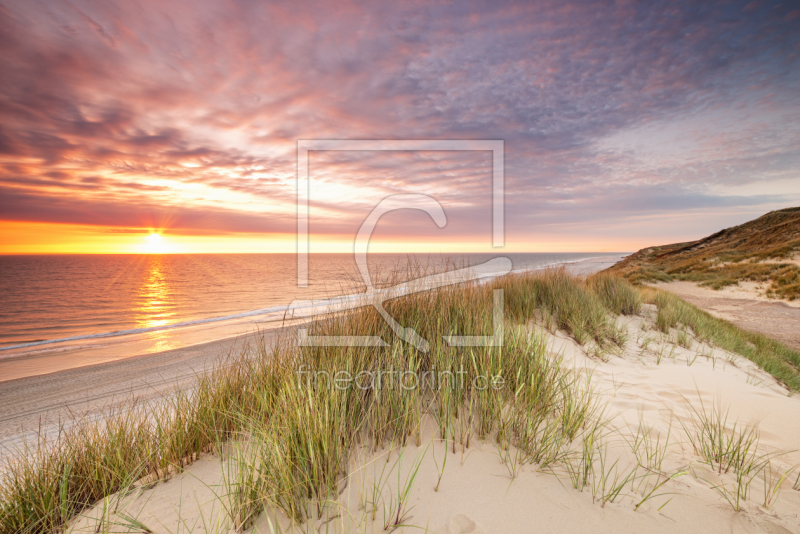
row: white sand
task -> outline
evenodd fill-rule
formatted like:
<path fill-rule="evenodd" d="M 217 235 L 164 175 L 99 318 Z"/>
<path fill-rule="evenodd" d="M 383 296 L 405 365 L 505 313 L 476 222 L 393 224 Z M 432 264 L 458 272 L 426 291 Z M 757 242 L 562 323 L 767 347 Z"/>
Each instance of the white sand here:
<path fill-rule="evenodd" d="M 771 533 L 800 532 L 800 492 L 791 488 L 798 471 L 794 471 L 770 509 L 764 508 L 763 476 L 754 479 L 741 511 L 735 512 L 712 484 L 732 491 L 735 475 L 715 473 L 694 454 L 680 423 L 689 424 L 688 408 L 709 409 L 715 404 L 730 409 L 729 422 L 757 424 L 760 430 L 759 452 L 782 452 L 773 459 L 772 470 L 784 470 L 800 464 L 800 396 L 791 396 L 770 376 L 745 359 L 693 341 L 691 349 L 680 348 L 652 329 L 655 308 L 646 305 L 643 316 L 623 319 L 631 335 L 624 352 L 605 363 L 588 357 L 584 350 L 563 334 L 547 334 L 552 352 L 561 354 L 575 371 L 591 373 L 591 379 L 611 421 L 605 441 L 610 466 L 617 459 L 618 473 L 628 473 L 637 462 L 630 445 L 641 422 L 654 428 L 663 439 L 671 425 L 670 442 L 661 471 L 670 474 L 686 472 L 657 490 L 658 496 L 633 509 L 663 476 L 638 467 L 635 484 L 627 484 L 619 498 L 602 506 L 593 500 L 592 487 L 577 492 L 563 468 L 547 473 L 530 464 L 523 465 L 514 479 L 500 460 L 496 446 L 473 439 L 471 448 L 449 453 L 438 493 L 434 491 L 445 453 L 429 418 L 423 427 L 421 444 L 374 454 L 359 450 L 351 466 L 351 473 L 338 502 L 323 510 L 322 516 L 294 529 L 285 517 L 272 509 L 258 519 L 253 532 L 386 532 L 383 518 L 396 512 L 391 500 L 399 496 L 396 462 L 402 454 L 401 487 L 416 457 L 423 461 L 409 498 L 405 526 L 395 532 L 480 533 L 516 533 L 539 532 L 579 533 L 594 532 Z M 135 517 L 154 532 L 228 532 L 230 527 L 222 507 L 226 501 L 222 475 L 230 461 L 207 454 L 171 480 L 122 498 L 116 511 Z M 97 506 L 72 525 L 75 532 L 94 532 L 103 506 Z M 373 521 L 370 502 L 376 500 L 378 509 Z M 371 499 L 373 485 L 380 488 L 378 499 Z"/>

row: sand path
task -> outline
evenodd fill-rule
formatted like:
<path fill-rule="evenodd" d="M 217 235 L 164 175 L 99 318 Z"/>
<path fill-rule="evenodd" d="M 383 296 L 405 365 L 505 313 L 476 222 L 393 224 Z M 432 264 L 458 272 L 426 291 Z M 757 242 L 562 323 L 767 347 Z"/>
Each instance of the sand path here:
<path fill-rule="evenodd" d="M 747 284 L 719 291 L 701 287 L 692 282 L 675 281 L 670 283 L 659 283 L 652 286 L 670 292 L 719 318 L 726 320 L 746 330 L 760 333 L 777 340 L 796 350 L 800 350 L 800 302 L 789 302 L 769 300 L 759 295 L 757 288 Z"/>

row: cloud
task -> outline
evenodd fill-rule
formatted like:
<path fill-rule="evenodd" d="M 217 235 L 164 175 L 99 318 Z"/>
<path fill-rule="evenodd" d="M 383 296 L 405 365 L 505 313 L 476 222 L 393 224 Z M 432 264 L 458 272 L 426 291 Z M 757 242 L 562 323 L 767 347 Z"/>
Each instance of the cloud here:
<path fill-rule="evenodd" d="M 771 184 L 795 175 L 800 156 L 799 22 L 787 5 L 767 2 L 682 2 L 658 4 L 596 1 L 547 2 L 313 3 L 300 6 L 283 2 L 26 2 L 0 9 L 0 126 L 0 181 L 3 219 L 122 226 L 155 221 L 188 233 L 292 231 L 296 139 L 505 139 L 507 228 L 524 237 L 531 224 L 557 224 L 577 219 L 598 223 L 645 212 L 673 213 L 698 208 L 714 210 L 797 201 Z M 439 198 L 451 216 L 453 236 L 485 234 L 490 206 L 485 155 L 386 154 L 353 156 L 316 154 L 313 161 L 320 194 L 311 198 L 319 233 L 353 232 L 376 197 L 401 192 L 427 192 Z M 429 224 L 399 218 L 389 235 L 427 235 Z M 745 196 L 720 192 L 725 187 L 764 183 L 764 194 Z"/>
<path fill-rule="evenodd" d="M 145 228 L 169 229 L 170 233 L 181 234 L 192 234 L 221 235 L 229 233 L 291 233 L 296 228 L 294 218 L 268 213 L 250 213 L 228 210 L 224 208 L 211 209 L 189 205 L 165 205 L 150 201 L 146 196 L 137 196 L 135 202 L 129 197 L 119 200 L 112 198 L 70 198 L 63 195 L 22 191 L 0 185 L 0 220 L 60 223 L 69 220 L 72 224 Z"/>

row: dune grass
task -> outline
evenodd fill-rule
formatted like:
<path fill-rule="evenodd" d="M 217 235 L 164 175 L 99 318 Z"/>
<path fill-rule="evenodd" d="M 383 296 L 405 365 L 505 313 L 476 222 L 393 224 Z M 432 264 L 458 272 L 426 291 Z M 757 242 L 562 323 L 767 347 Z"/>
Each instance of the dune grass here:
<path fill-rule="evenodd" d="M 619 329 L 613 316 L 617 314 L 636 314 L 642 304 L 637 290 L 620 278 L 606 275 L 595 275 L 582 282 L 562 269 L 506 277 L 496 282 L 493 287 L 505 288 L 506 309 L 511 318 L 519 322 L 527 322 L 536 317 L 541 317 L 546 326 L 567 331 L 581 346 L 591 342 L 602 348 L 612 344 L 620 344 Z"/>
<path fill-rule="evenodd" d="M 790 467 L 779 473 L 773 473 L 772 461 L 787 451 L 773 451 L 769 453 L 761 453 L 759 447 L 760 433 L 756 425 L 743 425 L 736 421 L 728 423 L 729 411 L 717 405 L 713 405 L 710 409 L 706 409 L 701 399 L 699 408 L 692 407 L 688 424 L 683 425 L 687 436 L 696 454 L 720 474 L 732 471 L 735 476 L 731 486 L 720 483 L 715 484 L 706 480 L 730 505 L 734 511 L 740 511 L 744 500 L 748 499 L 751 485 L 758 475 L 762 475 L 764 490 L 763 506 L 768 509 L 774 504 L 782 485 L 794 468 Z"/>
<path fill-rule="evenodd" d="M 400 340 L 372 307 L 321 318 L 310 326 L 312 336 L 380 336 L 388 347 L 337 347 L 301 346 L 287 337 L 270 347 L 257 342 L 222 360 L 212 371 L 199 375 L 192 391 L 177 390 L 144 406 L 133 400 L 110 412 L 71 422 L 54 435 L 46 435 L 11 456 L 0 479 L 0 532 L 50 532 L 63 530 L 72 517 L 110 495 L 126 493 L 136 484 L 164 481 L 193 461 L 200 452 L 233 446 L 231 471 L 225 475 L 226 509 L 235 528 L 247 528 L 267 507 L 276 507 L 299 525 L 337 497 L 356 445 L 366 445 L 375 450 L 387 444 L 401 446 L 412 440 L 419 445 L 421 419 L 427 414 L 435 419 L 443 442 L 468 449 L 471 437 L 494 441 L 513 478 L 520 465 L 533 462 L 543 468 L 559 464 L 571 466 L 577 456 L 587 464 L 574 475 L 586 483 L 603 420 L 587 377 L 567 369 L 559 357 L 549 354 L 542 334 L 529 327 L 534 320 L 564 331 L 596 352 L 624 344 L 616 323 L 616 314 L 636 314 L 645 300 L 658 306 L 658 325 L 665 330 L 682 324 L 714 343 L 749 357 L 797 390 L 800 384 L 789 363 L 799 356 L 765 339 L 756 339 L 664 293 L 638 290 L 623 280 L 602 275 L 581 279 L 558 269 L 504 277 L 485 284 L 467 284 L 417 293 L 386 302 L 386 309 L 403 327 L 412 328 L 431 344 L 426 352 Z M 459 347 L 446 343 L 447 336 L 492 336 L 496 331 L 493 314 L 494 290 L 503 290 L 505 319 L 503 345 Z M 601 502 L 613 501 L 620 486 L 616 474 L 597 489 Z M 402 515 L 403 503 L 398 500 L 395 521 Z"/>
<path fill-rule="evenodd" d="M 800 297 L 800 267 L 789 260 L 800 253 L 800 206 L 774 211 L 741 225 L 723 230 L 698 241 L 645 248 L 628 257 L 608 270 L 612 273 L 622 275 L 633 283 L 662 282 L 681 280 L 696 282 L 703 286 L 719 289 L 746 281 L 757 282 L 766 286 L 765 294 L 772 298 L 792 300 Z"/>
<path fill-rule="evenodd" d="M 779 342 L 760 334 L 749 332 L 739 328 L 726 321 L 717 318 L 691 304 L 668 292 L 644 288 L 642 291 L 646 302 L 654 304 L 657 308 L 656 326 L 663 332 L 668 333 L 671 327 L 689 328 L 699 340 L 707 342 L 730 352 L 741 355 L 752 361 L 794 391 L 800 391 L 800 353 L 789 348 Z"/>
<path fill-rule="evenodd" d="M 766 294 L 770 298 L 793 300 L 800 297 L 800 269 L 794 263 L 772 262 L 764 263 L 765 258 L 754 258 L 749 261 L 739 260 L 734 263 L 720 262 L 715 258 L 706 262 L 696 263 L 696 259 L 667 266 L 654 264 L 648 265 L 640 265 L 628 272 L 626 276 L 631 283 L 670 282 L 675 280 L 695 282 L 702 286 L 717 290 L 744 282 L 755 282 L 767 285 Z"/>

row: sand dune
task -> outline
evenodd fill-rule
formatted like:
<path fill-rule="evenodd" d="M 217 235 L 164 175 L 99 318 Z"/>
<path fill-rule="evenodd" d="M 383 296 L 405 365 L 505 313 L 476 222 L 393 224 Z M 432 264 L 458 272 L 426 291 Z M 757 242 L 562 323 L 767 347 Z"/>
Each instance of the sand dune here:
<path fill-rule="evenodd" d="M 424 419 L 420 443 L 377 451 L 357 449 L 339 498 L 316 511 L 307 524 L 293 527 L 277 510 L 267 510 L 251 529 L 255 532 L 388 532 L 399 507 L 403 526 L 394 532 L 485 533 L 561 532 L 566 533 L 604 532 L 769 533 L 800 532 L 800 491 L 793 487 L 800 463 L 800 396 L 794 396 L 750 361 L 692 339 L 676 344 L 677 332 L 664 335 L 653 329 L 654 307 L 645 304 L 642 315 L 623 319 L 630 337 L 623 351 L 604 362 L 587 356 L 585 350 L 564 334 L 534 330 L 547 337 L 552 356 L 562 358 L 574 371 L 589 376 L 599 402 L 606 406 L 607 428 L 595 455 L 590 484 L 579 491 L 574 488 L 565 465 L 544 469 L 535 464 L 514 465 L 514 450 L 502 451 L 495 444 L 472 439 L 469 449 L 441 441 L 432 418 Z M 107 510 L 116 507 L 116 517 L 135 518 L 154 532 L 227 532 L 230 527 L 224 511 L 227 488 L 225 481 L 237 449 L 235 443 L 220 455 L 206 455 L 170 480 L 105 503 Z M 732 503 L 737 477 L 703 463 L 691 444 L 692 418 L 716 408 L 728 412 L 727 426 L 758 428 L 758 453 L 772 459 L 749 483 L 749 492 L 736 512 Z M 94 532 L 105 507 L 101 503 L 72 524 L 72 532 Z M 629 477 L 616 498 L 603 502 L 614 484 Z M 643 433 L 666 448 L 648 447 L 641 439 Z M 778 475 L 791 470 L 791 474 L 776 491 Z M 404 489 L 410 487 L 406 503 L 397 505 Z M 416 479 L 411 477 L 418 463 Z"/>

